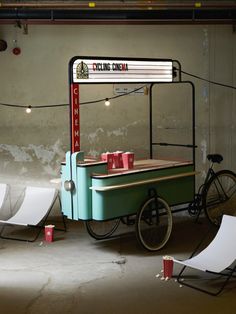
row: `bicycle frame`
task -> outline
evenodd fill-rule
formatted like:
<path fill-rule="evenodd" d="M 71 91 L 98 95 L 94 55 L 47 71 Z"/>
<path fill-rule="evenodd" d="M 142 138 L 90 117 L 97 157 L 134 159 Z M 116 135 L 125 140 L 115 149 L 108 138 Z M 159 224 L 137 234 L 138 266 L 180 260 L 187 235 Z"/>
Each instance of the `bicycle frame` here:
<path fill-rule="evenodd" d="M 207 174 L 203 183 L 198 189 L 198 191 L 195 195 L 193 202 L 189 204 L 189 213 L 191 213 L 194 215 L 198 214 L 197 215 L 196 220 L 197 221 L 201 213 L 203 208 L 202 201 L 205 190 L 206 191 L 208 183 L 212 177 L 217 177 L 216 173 L 213 168 L 214 166 L 214 162 L 211 162 L 211 163 L 208 169 Z M 226 193 L 225 193 L 223 188 L 222 185 L 218 179 L 218 181 L 220 186 L 222 190 L 226 197 L 227 197 Z"/>
<path fill-rule="evenodd" d="M 225 189 L 224 184 L 225 183 L 220 180 L 220 172 L 215 172 L 213 168 L 216 161 L 212 161 L 208 170 L 207 173 L 206 177 L 203 184 L 199 187 L 198 191 L 195 195 L 194 201 L 190 203 L 188 209 L 189 213 L 193 215 L 197 215 L 196 220 L 197 221 L 203 209 L 207 210 L 207 208 L 210 208 L 222 203 L 223 203 L 231 199 L 232 195 L 228 194 L 226 190 Z M 215 193 L 212 194 L 212 199 L 210 199 L 210 201 L 206 203 L 204 200 L 205 199 L 209 189 L 212 185 L 214 188 Z"/>

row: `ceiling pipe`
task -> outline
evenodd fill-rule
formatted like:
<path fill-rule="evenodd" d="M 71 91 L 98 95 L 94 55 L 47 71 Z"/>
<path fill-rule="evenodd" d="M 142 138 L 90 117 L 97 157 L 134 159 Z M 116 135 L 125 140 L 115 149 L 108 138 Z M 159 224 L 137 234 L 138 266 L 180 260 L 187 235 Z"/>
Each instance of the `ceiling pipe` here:
<path fill-rule="evenodd" d="M 85 9 L 89 8 L 94 9 L 148 9 L 146 10 L 155 9 L 178 9 L 210 8 L 228 8 L 236 8 L 236 4 L 235 1 L 229 1 L 225 2 L 219 1 L 192 1 L 191 3 L 183 2 L 165 2 L 161 4 L 159 0 L 157 1 L 132 1 L 122 2 L 108 1 L 94 1 L 82 3 L 77 3 L 68 1 L 64 2 L 59 2 L 53 1 L 45 3 L 41 2 L 18 2 L 12 3 L 0 2 L 0 9 L 3 8 L 49 8 L 53 9 L 58 8 L 66 8 Z"/>
<path fill-rule="evenodd" d="M 85 6 L 85 4 L 73 4 L 73 9 L 68 7 L 69 3 L 54 3 L 54 6 L 62 6 L 62 9 L 56 8 L 46 8 L 50 3 L 38 3 L 36 8 L 29 8 L 28 5 L 32 6 L 37 4 L 31 3 L 22 3 L 18 2 L 19 8 L 16 7 L 7 9 L 0 5 L 0 24 L 13 24 L 17 21 L 27 24 L 101 24 L 181 24 L 235 24 L 236 18 L 236 3 L 227 8 L 221 3 L 220 7 L 209 8 L 203 7 L 198 3 L 198 7 L 196 7 L 196 2 L 194 8 L 189 8 L 190 4 L 170 4 L 176 8 L 148 9 L 144 10 L 137 9 L 107 9 L 99 10 L 92 8 L 80 9 L 74 8 L 80 6 Z M 152 1 L 146 1 L 146 7 L 148 2 L 152 6 L 157 4 Z M 119 4 L 119 8 L 129 4 L 124 2 Z M 131 5 L 144 5 L 144 3 L 136 2 Z M 14 6 L 14 3 L 6 3 L 3 5 Z M 99 2 L 99 5 L 105 5 L 105 3 Z M 227 1 L 227 6 L 230 4 Z M 176 6 L 181 5 L 181 8 Z"/>
<path fill-rule="evenodd" d="M 190 22 L 189 20 L 160 20 L 134 20 L 136 21 L 124 20 L 82 20 L 84 21 L 78 20 L 71 21 L 67 20 L 58 20 L 54 21 L 48 20 L 21 20 L 22 25 L 78 25 L 191 25 L 218 25 L 232 25 L 232 23 L 227 20 L 216 21 L 208 20 L 195 20 Z M 11 20 L 5 20 L 4 22 L 0 20 L 0 25 L 15 25 L 15 21 Z"/>

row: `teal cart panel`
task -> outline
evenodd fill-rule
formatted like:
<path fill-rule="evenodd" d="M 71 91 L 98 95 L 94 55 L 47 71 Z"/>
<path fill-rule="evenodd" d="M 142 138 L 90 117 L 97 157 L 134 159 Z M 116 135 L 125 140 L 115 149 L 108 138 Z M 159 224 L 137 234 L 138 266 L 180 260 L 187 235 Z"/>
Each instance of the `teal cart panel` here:
<path fill-rule="evenodd" d="M 88 220 L 92 218 L 92 192 L 90 189 L 92 182 L 91 176 L 96 173 L 103 174 L 107 174 L 107 162 L 89 162 L 84 160 L 84 156 L 83 152 L 77 152 L 71 155 L 69 151 L 66 155 L 66 159 L 65 163 L 62 163 L 61 170 L 61 177 L 62 181 L 61 188 L 61 207 L 62 213 L 70 219 L 77 220 L 81 219 L 84 220 Z M 73 181 L 74 185 L 74 189 L 70 191 L 65 190 L 65 181 Z"/>
<path fill-rule="evenodd" d="M 170 206 L 188 202 L 193 199 L 194 193 L 195 180 L 194 175 L 187 175 L 194 172 L 194 165 L 186 165 L 188 166 L 170 167 L 172 168 L 150 170 L 142 172 L 136 172 L 122 175 L 110 176 L 100 178 L 94 176 L 92 179 L 92 218 L 95 220 L 106 220 L 136 213 L 148 197 L 149 189 L 154 188 L 156 189 L 158 195 L 166 200 Z M 153 180 L 164 177 L 169 177 L 183 174 L 188 174 L 185 176 L 174 179 L 169 179 L 164 181 L 141 184 L 136 186 L 132 186 L 133 183 L 144 181 Z M 113 186 L 118 187 L 109 191 L 105 189 Z M 97 188 L 104 188 L 103 192 L 95 189 Z M 131 184 L 132 185 L 122 188 L 122 185 L 127 185 Z"/>
<path fill-rule="evenodd" d="M 78 210 L 78 219 L 84 220 L 88 220 L 92 219 L 92 192 L 90 188 L 92 184 L 92 174 L 97 173 L 103 173 L 103 174 L 107 173 L 107 164 L 105 163 L 99 163 L 101 164 L 85 165 L 77 165 L 77 191 L 78 207 L 73 210 Z"/>
<path fill-rule="evenodd" d="M 64 187 L 64 182 L 70 180 L 71 172 L 70 174 L 71 156 L 70 152 L 67 152 L 66 155 L 66 159 L 65 163 L 62 163 L 61 168 L 61 181 L 62 181 L 60 193 L 61 203 L 61 208 L 63 215 L 64 215 L 68 218 L 71 219 L 73 218 L 72 213 L 72 212 L 71 191 L 66 191 Z"/>

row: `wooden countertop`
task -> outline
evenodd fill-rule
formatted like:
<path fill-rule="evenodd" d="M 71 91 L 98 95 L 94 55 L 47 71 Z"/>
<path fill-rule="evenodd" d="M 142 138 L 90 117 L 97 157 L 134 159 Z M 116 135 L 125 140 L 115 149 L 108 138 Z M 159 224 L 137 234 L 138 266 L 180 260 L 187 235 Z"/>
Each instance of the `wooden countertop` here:
<path fill-rule="evenodd" d="M 162 169 L 180 166 L 190 165 L 193 164 L 192 161 L 174 160 L 163 160 L 148 159 L 144 160 L 138 160 L 134 162 L 134 167 L 131 169 L 120 168 L 114 169 L 110 169 L 107 174 L 93 174 L 92 177 L 95 178 L 102 178 L 109 177 L 126 174 L 142 172 L 150 170 Z"/>

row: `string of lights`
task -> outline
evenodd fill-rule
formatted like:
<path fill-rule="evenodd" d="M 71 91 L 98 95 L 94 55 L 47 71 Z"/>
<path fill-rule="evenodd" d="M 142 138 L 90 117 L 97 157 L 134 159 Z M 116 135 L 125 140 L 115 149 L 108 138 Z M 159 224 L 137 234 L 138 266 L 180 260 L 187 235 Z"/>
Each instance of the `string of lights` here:
<path fill-rule="evenodd" d="M 29 113 L 33 110 L 32 109 L 52 108 L 59 107 L 65 107 L 69 106 L 69 104 L 65 104 L 47 105 L 41 105 L 37 106 L 27 105 L 18 105 L 14 104 L 2 103 L 0 101 L 0 106 L 10 107 L 17 108 L 26 109 L 26 112 Z M 86 105 L 98 103 L 103 102 L 105 102 L 105 105 L 108 106 L 110 105 L 110 100 L 126 96 L 142 89 L 146 87 L 146 85 L 140 87 L 135 89 L 128 92 L 113 96 L 108 98 L 108 97 L 96 100 L 84 102 L 81 102 L 80 105 Z"/>
<path fill-rule="evenodd" d="M 47 105 L 41 105 L 37 106 L 29 105 L 20 105 L 5 103 L 0 102 L 0 106 L 10 107 L 15 108 L 26 109 L 26 112 L 29 113 L 34 109 L 53 108 L 63 107 L 67 107 L 70 105 L 67 103 L 63 104 Z M 82 102 L 81 101 L 80 105 L 85 105 L 94 104 L 102 102 L 105 102 L 105 105 L 108 106 L 110 105 L 110 100 L 126 96 L 142 89 L 146 87 L 146 85 L 144 85 L 140 87 L 135 89 L 128 92 L 113 96 L 108 98 L 108 97 L 90 101 Z M 190 76 L 209 83 L 212 84 L 232 89 L 236 89 L 236 87 L 234 86 L 221 83 L 209 80 L 194 74 L 181 70 L 179 71 L 184 74 Z"/>

